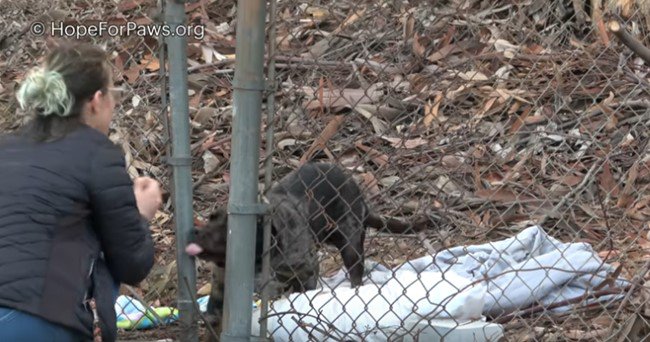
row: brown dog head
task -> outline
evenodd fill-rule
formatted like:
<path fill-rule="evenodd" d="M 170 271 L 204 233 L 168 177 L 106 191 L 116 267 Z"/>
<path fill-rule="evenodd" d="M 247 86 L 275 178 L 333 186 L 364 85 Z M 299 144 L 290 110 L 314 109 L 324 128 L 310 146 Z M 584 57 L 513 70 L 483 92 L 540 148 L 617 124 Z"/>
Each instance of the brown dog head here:
<path fill-rule="evenodd" d="M 188 255 L 197 257 L 204 260 L 213 262 L 219 267 L 225 267 L 226 259 L 227 231 L 228 227 L 227 223 L 228 213 L 222 208 L 217 208 L 210 216 L 208 223 L 203 227 L 194 229 L 194 241 L 188 244 L 185 250 Z"/>

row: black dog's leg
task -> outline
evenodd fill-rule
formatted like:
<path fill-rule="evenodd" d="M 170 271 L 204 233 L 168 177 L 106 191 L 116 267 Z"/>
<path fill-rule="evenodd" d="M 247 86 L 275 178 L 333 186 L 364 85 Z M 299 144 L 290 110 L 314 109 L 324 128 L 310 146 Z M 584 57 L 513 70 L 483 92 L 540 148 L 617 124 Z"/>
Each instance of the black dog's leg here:
<path fill-rule="evenodd" d="M 363 226 L 354 218 L 348 217 L 343 223 L 338 225 L 341 232 L 341 241 L 343 245 L 339 247 L 344 264 L 348 271 L 352 287 L 356 287 L 362 285 L 362 280 L 364 272 L 364 249 L 365 231 Z"/>
<path fill-rule="evenodd" d="M 212 286 L 210 295 L 208 300 L 206 314 L 207 324 L 211 325 L 217 335 L 216 338 L 208 332 L 207 342 L 219 342 L 219 335 L 222 331 L 221 322 L 222 324 L 224 305 L 224 293 L 225 273 L 225 269 L 222 268 L 213 264 L 212 277 Z"/>
<path fill-rule="evenodd" d="M 293 199 L 285 193 L 279 191 L 273 193 L 269 198 L 274 205 L 271 217 L 275 238 L 277 242 L 277 253 L 273 253 L 272 266 L 277 280 L 287 285 L 293 291 L 301 291 L 312 290 L 316 288 L 319 274 L 318 260 L 315 250 L 315 240 L 312 232 L 309 228 L 309 224 L 304 215 L 307 211 L 306 203 L 297 201 Z"/>

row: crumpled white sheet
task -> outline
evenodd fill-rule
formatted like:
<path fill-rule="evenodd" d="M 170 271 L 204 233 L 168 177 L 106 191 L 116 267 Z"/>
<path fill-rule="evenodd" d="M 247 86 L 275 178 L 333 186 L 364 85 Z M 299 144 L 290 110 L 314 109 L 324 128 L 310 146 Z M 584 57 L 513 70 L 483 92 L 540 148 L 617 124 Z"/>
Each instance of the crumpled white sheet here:
<path fill-rule="evenodd" d="M 539 226 L 532 226 L 510 238 L 481 245 L 453 247 L 433 255 L 409 261 L 391 270 L 376 264 L 365 278 L 357 296 L 351 288 L 343 268 L 335 276 L 320 280 L 324 289 L 292 294 L 289 298 L 274 301 L 270 306 L 268 325 L 270 335 L 277 341 L 308 341 L 310 332 L 317 341 L 324 341 L 328 339 L 358 341 L 386 341 L 388 334 L 409 330 L 423 318 L 451 318 L 461 321 L 482 319 L 482 315 L 506 314 L 539 303 L 546 305 L 581 296 L 601 283 L 614 269 L 611 265 L 605 264 L 587 243 L 563 243 L 549 236 Z M 603 297 L 586 302 L 614 300 L 622 298 L 622 294 Z M 310 328 L 300 328 L 297 322 L 314 326 L 329 333 L 324 334 Z M 254 315 L 253 333 L 259 329 L 256 323 L 260 314 L 256 311 Z M 627 280 L 619 279 L 614 284 L 621 287 L 627 285 Z M 553 309 L 557 311 L 571 310 L 567 305 Z M 329 328 L 330 323 L 336 327 L 335 331 Z"/>

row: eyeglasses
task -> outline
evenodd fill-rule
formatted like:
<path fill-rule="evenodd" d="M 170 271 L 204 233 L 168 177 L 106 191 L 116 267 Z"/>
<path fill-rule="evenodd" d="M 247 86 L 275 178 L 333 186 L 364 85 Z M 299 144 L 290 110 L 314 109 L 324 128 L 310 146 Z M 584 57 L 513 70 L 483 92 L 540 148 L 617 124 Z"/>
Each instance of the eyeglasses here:
<path fill-rule="evenodd" d="M 110 87 L 107 89 L 111 92 L 114 99 L 116 103 L 120 103 L 122 96 L 123 93 L 126 89 L 122 87 Z"/>

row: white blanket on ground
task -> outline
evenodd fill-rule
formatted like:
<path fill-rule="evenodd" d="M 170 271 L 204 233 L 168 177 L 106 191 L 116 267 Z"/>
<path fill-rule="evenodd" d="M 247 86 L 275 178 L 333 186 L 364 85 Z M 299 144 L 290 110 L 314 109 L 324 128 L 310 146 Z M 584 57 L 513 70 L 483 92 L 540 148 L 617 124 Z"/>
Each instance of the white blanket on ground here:
<path fill-rule="evenodd" d="M 386 340 L 388 334 L 408 331 L 422 319 L 438 319 L 451 318 L 461 321 L 480 319 L 482 315 L 492 315 L 510 313 L 537 303 L 547 305 L 578 297 L 601 283 L 615 268 L 603 262 L 587 243 L 562 243 L 549 236 L 539 227 L 533 226 L 508 239 L 474 246 L 460 246 L 404 263 L 392 270 L 377 264 L 364 280 L 358 294 L 350 288 L 344 269 L 331 278 L 322 279 L 324 289 L 293 294 L 288 298 L 273 302 L 268 310 L 271 315 L 268 321 L 269 331 L 275 341 L 307 341 L 310 334 L 319 341 L 331 339 L 359 341 Z M 620 299 L 622 294 L 593 299 L 603 301 Z M 620 278 L 615 284 L 622 287 L 628 283 Z M 553 310 L 560 311 L 571 309 L 564 305 Z M 308 325 L 300 328 L 297 322 Z M 255 323 L 252 331 L 257 332 Z"/>

